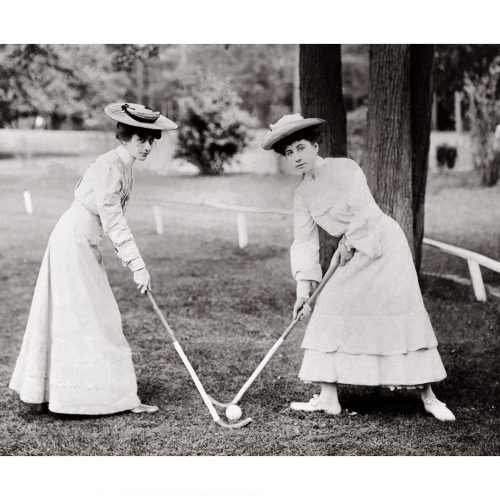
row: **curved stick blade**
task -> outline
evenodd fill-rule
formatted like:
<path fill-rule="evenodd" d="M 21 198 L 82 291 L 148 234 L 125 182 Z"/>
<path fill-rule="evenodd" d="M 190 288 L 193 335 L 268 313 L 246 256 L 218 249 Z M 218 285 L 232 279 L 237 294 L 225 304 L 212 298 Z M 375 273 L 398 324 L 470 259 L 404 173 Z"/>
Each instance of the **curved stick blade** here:
<path fill-rule="evenodd" d="M 239 422 L 233 424 L 227 423 L 221 420 L 217 420 L 216 423 L 221 426 L 225 428 L 241 428 L 251 423 L 253 419 L 249 418 L 246 418 L 246 419 Z"/>
<path fill-rule="evenodd" d="M 223 403 L 216 400 L 211 396 L 207 394 L 208 396 L 208 397 L 214 406 L 221 408 L 226 408 L 232 404 L 233 404 L 232 402 L 228 403 Z"/>

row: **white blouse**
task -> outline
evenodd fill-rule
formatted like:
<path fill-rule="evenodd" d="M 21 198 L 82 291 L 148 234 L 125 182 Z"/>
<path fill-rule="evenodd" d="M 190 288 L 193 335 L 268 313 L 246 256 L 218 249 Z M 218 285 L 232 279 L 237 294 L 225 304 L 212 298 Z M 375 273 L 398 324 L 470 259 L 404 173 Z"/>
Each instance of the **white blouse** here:
<path fill-rule="evenodd" d="M 99 217 L 105 234 L 110 238 L 117 254 L 124 266 L 128 266 L 130 270 L 135 271 L 145 267 L 144 263 L 127 222 L 124 214 L 129 200 L 134 180 L 132 166 L 134 160 L 123 146 L 118 147 L 98 157 L 86 171 L 78 183 L 74 194 L 76 200 L 94 215 Z"/>
<path fill-rule="evenodd" d="M 294 202 L 294 240 L 290 250 L 292 274 L 297 281 L 306 280 L 321 281 L 322 273 L 319 261 L 319 246 L 318 225 L 330 234 L 337 237 L 345 235 L 346 245 L 372 258 L 378 258 L 382 253 L 380 237 L 377 221 L 383 213 L 376 203 L 368 187 L 365 175 L 355 161 L 345 158 L 319 158 L 314 178 L 311 173 L 306 174 L 302 182 L 295 191 Z"/>

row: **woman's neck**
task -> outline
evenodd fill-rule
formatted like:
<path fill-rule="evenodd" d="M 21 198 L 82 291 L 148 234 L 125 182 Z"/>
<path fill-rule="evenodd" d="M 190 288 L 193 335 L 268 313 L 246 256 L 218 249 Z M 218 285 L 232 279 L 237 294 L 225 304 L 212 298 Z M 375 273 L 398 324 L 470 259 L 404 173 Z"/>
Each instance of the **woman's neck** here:
<path fill-rule="evenodd" d="M 324 161 L 322 157 L 318 156 L 315 161 L 314 165 L 309 173 L 309 174 L 314 180 L 319 174 L 320 169 L 323 164 Z"/>
<path fill-rule="evenodd" d="M 116 151 L 121 160 L 127 167 L 131 167 L 135 161 L 134 157 L 131 155 L 123 144 L 120 144 L 116 149 Z"/>

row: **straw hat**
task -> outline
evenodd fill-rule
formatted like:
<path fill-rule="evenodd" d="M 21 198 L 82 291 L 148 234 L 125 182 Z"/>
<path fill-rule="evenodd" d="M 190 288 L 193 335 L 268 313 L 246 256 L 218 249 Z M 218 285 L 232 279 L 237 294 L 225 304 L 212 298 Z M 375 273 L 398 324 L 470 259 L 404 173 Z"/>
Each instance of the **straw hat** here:
<path fill-rule="evenodd" d="M 112 103 L 106 106 L 104 110 L 107 116 L 116 121 L 122 123 L 132 126 L 141 128 L 159 130 L 174 130 L 178 128 L 176 124 L 160 113 L 140 104 L 130 103 Z"/>
<path fill-rule="evenodd" d="M 262 144 L 263 149 L 268 150 L 272 149 L 272 146 L 282 139 L 300 130 L 311 126 L 320 125 L 326 121 L 319 118 L 304 118 L 298 113 L 291 115 L 285 115 L 275 123 L 270 125 L 270 130 L 267 135 Z"/>

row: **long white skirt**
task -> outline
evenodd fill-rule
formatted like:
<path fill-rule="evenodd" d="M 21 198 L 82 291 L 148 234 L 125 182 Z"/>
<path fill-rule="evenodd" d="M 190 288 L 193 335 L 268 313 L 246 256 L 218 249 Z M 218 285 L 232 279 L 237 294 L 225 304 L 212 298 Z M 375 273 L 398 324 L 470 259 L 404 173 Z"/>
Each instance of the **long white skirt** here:
<path fill-rule="evenodd" d="M 48 402 L 50 411 L 69 414 L 107 414 L 131 409 L 140 403 L 137 393 L 137 384 L 130 349 L 122 331 L 121 317 L 103 266 L 100 245 L 103 232 L 99 219 L 76 202 L 62 215 L 51 234 L 38 277 L 22 346 L 9 387 L 19 393 L 22 401 L 29 403 Z"/>
<path fill-rule="evenodd" d="M 376 386 L 413 386 L 439 381 L 447 376 L 437 348 L 438 343 L 423 301 L 410 249 L 402 229 L 392 218 L 382 215 L 378 221 L 382 242 L 383 254 L 375 260 L 359 252 L 344 266 L 338 268 L 319 296 L 307 328 L 302 345 L 305 350 L 299 378 L 311 382 L 336 382 L 346 384 Z"/>

